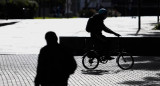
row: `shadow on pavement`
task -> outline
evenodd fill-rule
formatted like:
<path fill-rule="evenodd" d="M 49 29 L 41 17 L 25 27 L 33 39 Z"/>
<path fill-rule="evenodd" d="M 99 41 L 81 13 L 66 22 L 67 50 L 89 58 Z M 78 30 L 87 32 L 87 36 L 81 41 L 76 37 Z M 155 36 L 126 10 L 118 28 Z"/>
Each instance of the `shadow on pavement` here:
<path fill-rule="evenodd" d="M 158 36 L 159 37 L 160 36 L 160 32 L 149 32 L 146 34 L 127 34 L 130 35 L 137 36 L 150 37 L 154 37 Z"/>
<path fill-rule="evenodd" d="M 137 56 L 139 57 L 134 57 L 135 63 L 132 69 L 135 70 L 144 70 L 155 71 L 159 71 L 160 69 L 160 56 Z"/>
<path fill-rule="evenodd" d="M 107 70 L 82 70 L 82 74 L 95 75 L 101 75 L 109 73 L 109 71 Z"/>
<path fill-rule="evenodd" d="M 160 86 L 160 76 L 156 77 L 147 77 L 143 78 L 143 81 L 126 81 L 122 83 L 119 84 L 123 84 L 132 85 L 135 86 L 136 85 L 137 86 L 141 86 L 139 85 L 143 86 L 141 85 L 146 86 Z M 158 73 L 157 75 L 159 75 Z"/>
<path fill-rule="evenodd" d="M 135 62 L 135 63 L 132 69 L 135 70 L 151 71 L 155 72 L 153 71 L 160 71 L 160 56 L 138 56 L 134 58 Z M 142 78 L 144 80 L 142 81 L 125 81 L 119 84 L 134 85 L 132 86 L 136 85 L 140 86 L 138 85 L 153 86 L 160 86 L 160 73 L 157 73 L 156 76 L 158 77 L 150 77 L 150 76 Z"/>
<path fill-rule="evenodd" d="M 8 25 L 11 25 L 19 22 L 10 22 L 8 23 L 0 23 L 0 27 Z"/>
<path fill-rule="evenodd" d="M 111 74 L 119 73 L 120 72 L 124 70 L 118 70 L 114 71 L 110 70 L 81 70 L 82 74 L 94 75 L 98 75 Z"/>

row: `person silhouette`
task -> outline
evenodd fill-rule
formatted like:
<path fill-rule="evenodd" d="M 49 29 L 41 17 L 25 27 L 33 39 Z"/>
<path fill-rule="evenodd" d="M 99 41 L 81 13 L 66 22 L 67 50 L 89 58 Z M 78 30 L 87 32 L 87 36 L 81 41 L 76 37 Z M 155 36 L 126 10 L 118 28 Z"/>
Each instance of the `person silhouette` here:
<path fill-rule="evenodd" d="M 65 47 L 64 47 L 57 42 L 58 39 L 56 33 L 51 31 L 50 31 L 46 33 L 45 37 L 47 45 L 41 48 L 38 58 L 37 70 L 37 74 L 34 81 L 35 85 L 36 86 L 67 86 L 68 84 L 68 80 L 70 75 L 74 73 L 77 67 L 76 61 L 75 60 L 71 52 Z"/>

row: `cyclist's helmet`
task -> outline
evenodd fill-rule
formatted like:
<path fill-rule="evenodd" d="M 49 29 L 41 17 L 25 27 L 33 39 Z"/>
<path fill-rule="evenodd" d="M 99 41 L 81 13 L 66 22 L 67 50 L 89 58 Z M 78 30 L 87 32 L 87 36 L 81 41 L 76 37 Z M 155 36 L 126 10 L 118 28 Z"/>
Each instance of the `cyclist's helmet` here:
<path fill-rule="evenodd" d="M 99 14 L 103 14 L 103 15 L 107 14 L 107 10 L 105 8 L 101 8 L 98 12 Z"/>

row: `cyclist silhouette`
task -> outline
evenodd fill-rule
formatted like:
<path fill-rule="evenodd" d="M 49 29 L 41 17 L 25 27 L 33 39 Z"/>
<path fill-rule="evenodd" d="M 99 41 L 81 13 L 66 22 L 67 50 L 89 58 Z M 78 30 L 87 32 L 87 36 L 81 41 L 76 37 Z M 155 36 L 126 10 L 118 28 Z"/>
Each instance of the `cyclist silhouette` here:
<path fill-rule="evenodd" d="M 116 36 L 120 36 L 121 35 L 113 31 L 107 27 L 105 26 L 104 21 L 107 17 L 108 12 L 107 11 L 106 9 L 102 8 L 96 13 L 96 14 L 89 18 L 88 23 L 87 21 L 86 31 L 90 33 L 91 38 L 94 44 L 94 48 L 102 50 L 107 49 L 103 47 L 105 46 L 104 45 L 108 47 L 109 47 L 109 43 L 108 42 L 107 37 L 105 37 L 102 33 L 102 31 L 104 31 L 108 33 L 113 34 Z M 115 59 L 106 54 L 105 57 L 106 55 L 107 59 L 112 60 L 110 59 Z M 103 53 L 102 51 L 99 53 Z"/>

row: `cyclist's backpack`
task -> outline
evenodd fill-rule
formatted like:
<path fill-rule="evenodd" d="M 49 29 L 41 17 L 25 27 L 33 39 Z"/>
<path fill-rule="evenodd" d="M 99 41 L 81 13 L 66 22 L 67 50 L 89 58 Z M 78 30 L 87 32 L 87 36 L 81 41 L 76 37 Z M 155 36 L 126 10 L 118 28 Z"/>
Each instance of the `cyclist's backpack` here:
<path fill-rule="evenodd" d="M 92 27 L 93 23 L 93 19 L 91 18 L 90 18 L 87 23 L 86 30 L 88 32 L 92 32 L 92 31 L 93 25 Z"/>

